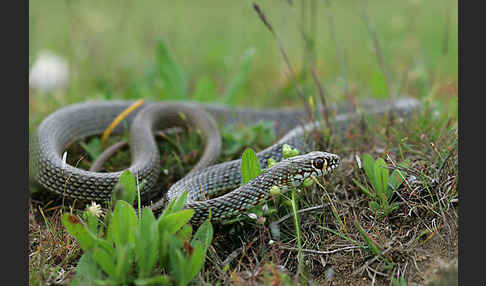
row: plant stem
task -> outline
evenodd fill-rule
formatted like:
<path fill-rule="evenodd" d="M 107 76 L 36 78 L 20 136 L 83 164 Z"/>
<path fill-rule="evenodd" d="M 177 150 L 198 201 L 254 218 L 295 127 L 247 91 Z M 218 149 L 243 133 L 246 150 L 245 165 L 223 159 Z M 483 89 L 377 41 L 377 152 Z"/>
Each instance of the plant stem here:
<path fill-rule="evenodd" d="M 139 221 L 141 218 L 141 200 L 140 187 L 139 180 L 138 176 L 136 176 L 136 180 L 137 194 L 138 211 Z"/>
<path fill-rule="evenodd" d="M 302 254 L 302 247 L 301 238 L 300 227 L 297 210 L 297 205 L 295 197 L 296 188 L 293 188 L 291 194 L 292 195 L 291 200 L 294 219 L 294 223 L 297 239 L 298 255 L 297 260 L 298 258 L 298 273 L 301 273 L 302 265 L 303 265 Z"/>

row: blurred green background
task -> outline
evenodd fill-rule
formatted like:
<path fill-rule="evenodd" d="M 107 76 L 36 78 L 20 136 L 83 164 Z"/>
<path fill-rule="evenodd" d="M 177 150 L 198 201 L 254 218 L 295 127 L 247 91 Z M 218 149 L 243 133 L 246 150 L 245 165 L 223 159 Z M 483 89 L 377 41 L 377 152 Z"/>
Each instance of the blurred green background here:
<path fill-rule="evenodd" d="M 225 1 L 221 0 L 183 1 L 149 0 L 145 1 L 107 0 L 103 1 L 85 0 L 31 0 L 29 7 L 29 64 L 32 65 L 40 51 L 47 49 L 68 59 L 70 70 L 69 88 L 61 95 L 51 96 L 41 95 L 31 92 L 30 111 L 32 125 L 59 106 L 88 99 L 147 98 L 160 100 L 176 97 L 164 90 L 164 79 L 157 78 L 157 70 L 165 64 L 163 56 L 157 54 L 158 43 L 164 43 L 187 84 L 187 97 L 179 99 L 218 100 L 237 84 L 236 93 L 230 104 L 252 106 L 280 106 L 299 102 L 277 42 L 255 12 L 250 1 Z M 385 82 L 377 58 L 372 39 L 359 13 L 365 8 L 378 37 L 389 71 L 392 92 L 420 97 L 430 96 L 443 101 L 457 100 L 458 60 L 458 18 L 457 1 L 449 0 L 352 1 L 348 0 L 332 1 L 304 0 L 300 1 L 267 0 L 258 2 L 283 44 L 297 73 L 306 93 L 316 93 L 305 57 L 304 42 L 299 31 L 299 24 L 315 41 L 315 51 L 317 68 L 330 102 L 343 98 L 345 85 L 351 95 L 385 97 Z M 334 24 L 335 41 L 331 34 L 330 15 Z"/>

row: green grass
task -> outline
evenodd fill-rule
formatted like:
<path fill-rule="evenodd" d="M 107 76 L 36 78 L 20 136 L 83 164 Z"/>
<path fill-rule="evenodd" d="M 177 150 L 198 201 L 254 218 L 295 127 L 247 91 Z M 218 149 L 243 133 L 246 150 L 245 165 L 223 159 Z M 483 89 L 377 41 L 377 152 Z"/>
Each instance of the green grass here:
<path fill-rule="evenodd" d="M 249 48 L 255 48 L 255 54 L 251 65 L 246 95 L 239 103 L 250 105 L 261 105 L 276 104 L 271 95 L 279 94 L 288 83 L 284 74 L 286 70 L 276 42 L 262 24 L 253 10 L 249 1 L 230 2 L 218 0 L 205 1 L 203 6 L 199 2 L 147 1 L 140 3 L 109 1 L 34 1 L 29 4 L 29 41 L 30 63 L 41 49 L 50 49 L 68 58 L 75 72 L 68 97 L 62 104 L 94 97 L 111 91 L 116 98 L 129 87 L 143 82 L 154 67 L 156 41 L 163 39 L 176 60 L 187 73 L 191 90 L 200 77 L 208 77 L 214 81 L 218 90 L 226 90 L 232 79 L 239 71 L 242 58 Z M 397 83 L 401 82 L 405 71 L 409 72 L 409 80 L 415 85 L 420 85 L 420 81 L 428 80 L 429 87 L 450 82 L 457 85 L 458 54 L 457 27 L 457 1 L 368 1 L 368 11 L 375 25 L 388 64 Z M 360 17 L 355 1 L 332 2 L 330 10 L 323 4 L 318 4 L 315 47 L 318 59 L 317 66 L 322 79 L 330 93 L 330 102 L 342 96 L 343 75 L 329 29 L 327 13 L 332 11 L 338 44 L 345 52 L 348 83 L 352 92 L 361 96 L 372 94 L 380 73 L 371 40 Z M 303 44 L 296 27 L 300 16 L 300 7 L 291 10 L 285 0 L 259 2 L 288 50 L 290 59 L 298 71 L 303 64 Z M 447 55 L 442 54 L 446 30 L 449 34 Z M 448 5 L 450 9 L 450 23 L 447 31 L 445 25 Z M 417 94 L 410 89 L 420 87 L 410 86 L 403 92 Z"/>
<path fill-rule="evenodd" d="M 285 0 L 257 1 L 282 43 L 305 95 L 317 97 L 318 90 L 310 72 L 310 65 L 298 27 L 313 37 L 317 69 L 327 103 L 333 103 L 351 98 L 386 97 L 387 87 L 393 93 L 406 94 L 420 99 L 425 108 L 406 122 L 369 121 L 353 128 L 345 137 L 323 138 L 320 148 L 342 156 L 342 167 L 322 184 L 296 193 L 294 203 L 300 207 L 296 211 L 288 199 L 280 198 L 275 211 L 267 214 L 265 223 L 247 220 L 228 225 L 215 225 L 214 239 L 201 272 L 195 278 L 195 285 L 236 284 L 245 281 L 268 285 L 328 284 L 331 277 L 334 285 L 358 285 L 375 281 L 376 285 L 424 283 L 418 269 L 427 269 L 434 262 L 420 257 L 439 257 L 448 260 L 457 255 L 457 120 L 458 56 L 457 1 L 368 1 L 366 9 L 377 35 L 389 73 L 389 87 L 376 55 L 376 47 L 360 15 L 362 11 L 357 1 L 324 1 L 304 0 L 295 2 L 292 8 Z M 41 95 L 31 90 L 29 106 L 30 134 L 45 116 L 62 106 L 90 99 L 172 99 L 225 102 L 229 104 L 260 107 L 302 105 L 277 43 L 253 9 L 251 1 L 142 1 L 73 1 L 33 0 L 29 6 L 29 64 L 34 61 L 39 51 L 49 49 L 68 58 L 72 72 L 69 88 L 57 94 Z M 71 204 L 33 191 L 40 190 L 33 184 L 29 222 L 29 272 L 31 285 L 44 285 L 72 280 L 75 276 L 75 267 L 83 253 L 79 245 L 62 226 L 60 213 L 69 211 Z M 182 177 L 199 160 L 201 141 L 199 134 L 189 133 L 168 135 L 169 140 L 159 140 L 164 175 L 159 181 L 165 188 Z M 372 191 L 373 185 L 354 159 L 367 153 L 374 159 L 381 157 L 391 173 L 397 166 L 408 178 L 383 200 L 378 200 L 385 208 L 389 202 L 400 204 L 381 217 L 370 206 L 371 198 L 361 192 L 355 181 Z M 276 140 L 265 125 L 249 127 L 235 126 L 223 127 L 223 152 L 220 161 L 239 158 L 247 146 L 259 151 Z M 80 166 L 87 168 L 98 153 L 97 137 L 71 148 L 72 165 L 84 156 Z M 120 170 L 129 164 L 130 156 L 122 151 L 107 163 L 107 170 Z M 295 213 L 299 215 L 300 243 L 296 240 L 295 227 L 292 218 Z M 297 252 L 302 253 L 302 262 L 297 259 Z M 332 36 L 331 15 L 336 41 Z M 410 162 L 405 167 L 398 164 L 405 161 Z M 301 262 L 301 275 L 296 275 Z M 113 143 L 121 137 L 112 137 Z"/>

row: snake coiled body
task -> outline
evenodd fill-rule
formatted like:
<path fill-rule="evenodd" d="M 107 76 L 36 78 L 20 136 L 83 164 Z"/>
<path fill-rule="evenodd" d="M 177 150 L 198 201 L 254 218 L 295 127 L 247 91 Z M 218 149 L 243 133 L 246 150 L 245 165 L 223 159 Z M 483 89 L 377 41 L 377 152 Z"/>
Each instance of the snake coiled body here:
<path fill-rule="evenodd" d="M 285 188 L 290 185 L 297 185 L 303 182 L 304 176 L 326 174 L 339 165 L 339 156 L 324 152 L 310 152 L 316 149 L 316 133 L 320 135 L 323 127 L 319 121 L 303 124 L 306 114 L 303 109 L 267 109 L 263 110 L 225 107 L 218 105 L 208 105 L 186 102 L 147 102 L 126 118 L 126 124 L 117 127 L 113 132 L 118 133 L 123 132 L 123 126 L 129 126 L 130 149 L 132 161 L 129 170 L 141 181 L 145 181 L 141 192 L 142 196 L 159 189 L 156 184 L 160 171 L 160 158 L 153 131 L 176 126 L 193 127 L 201 133 L 205 145 L 203 154 L 200 160 L 190 173 L 170 187 L 167 194 L 169 201 L 179 197 L 184 191 L 188 190 L 188 198 L 185 207 L 196 210 L 191 222 L 200 222 L 208 216 L 208 209 L 212 209 L 212 220 L 224 220 L 268 199 L 270 186 L 275 185 Z M 122 172 L 93 172 L 74 167 L 63 162 L 62 156 L 67 146 L 76 141 L 94 135 L 102 133 L 113 120 L 124 110 L 131 105 L 134 101 L 95 101 L 68 106 L 49 115 L 38 127 L 31 144 L 31 154 L 35 177 L 42 186 L 51 191 L 71 198 L 90 201 L 102 201 L 110 199 L 112 191 Z M 240 159 L 210 166 L 217 158 L 222 145 L 218 130 L 218 122 L 225 124 L 240 122 L 248 124 L 257 122 L 262 120 L 273 121 L 276 133 L 282 137 L 279 141 L 257 154 L 262 167 L 265 168 L 269 158 L 282 160 L 282 145 L 288 144 L 299 150 L 302 155 L 281 162 L 247 184 L 241 186 Z M 364 112 L 378 115 L 394 109 L 397 115 L 403 116 L 409 114 L 419 107 L 419 102 L 410 98 L 399 98 L 393 103 L 368 100 L 362 104 Z M 334 112 L 339 111 L 332 119 L 336 132 L 344 132 L 353 120 L 359 119 L 358 114 L 345 112 L 351 108 L 334 108 Z M 326 166 L 320 171 L 311 165 L 318 159 L 325 160 Z M 155 212 L 160 212 L 163 206 L 162 200 L 150 206 Z M 232 189 L 224 195 L 219 194 Z"/>

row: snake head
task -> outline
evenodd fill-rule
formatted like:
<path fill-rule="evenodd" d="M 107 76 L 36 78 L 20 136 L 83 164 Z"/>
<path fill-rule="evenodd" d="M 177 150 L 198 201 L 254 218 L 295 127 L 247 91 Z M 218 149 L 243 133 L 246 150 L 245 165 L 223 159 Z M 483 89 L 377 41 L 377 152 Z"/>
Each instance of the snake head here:
<path fill-rule="evenodd" d="M 311 176 L 318 177 L 331 173 L 332 171 L 340 165 L 340 157 L 334 154 L 320 151 L 314 151 L 309 153 L 293 157 L 289 159 L 291 162 L 291 166 L 293 167 L 294 173 L 291 179 L 293 185 L 296 186 L 300 185 L 303 181 L 305 179 Z"/>
<path fill-rule="evenodd" d="M 330 173 L 336 168 L 340 165 L 340 158 L 338 155 L 330 153 L 324 152 L 316 151 L 306 154 L 311 157 L 311 165 L 317 174 L 318 175 L 325 175 Z"/>

